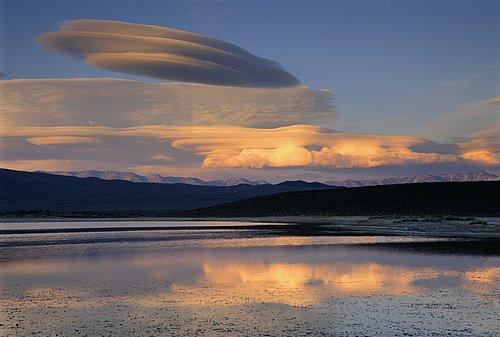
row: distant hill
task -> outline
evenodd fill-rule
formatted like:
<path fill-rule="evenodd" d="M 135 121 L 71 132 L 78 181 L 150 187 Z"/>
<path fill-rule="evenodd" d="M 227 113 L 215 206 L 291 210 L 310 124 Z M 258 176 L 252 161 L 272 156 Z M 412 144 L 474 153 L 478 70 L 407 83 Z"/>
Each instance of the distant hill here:
<path fill-rule="evenodd" d="M 255 185 L 270 184 L 263 180 L 259 180 L 255 181 L 244 178 L 231 178 L 205 181 L 199 178 L 189 177 L 164 176 L 157 174 L 145 175 L 141 175 L 131 172 L 109 171 L 87 170 L 81 171 L 38 171 L 38 172 L 85 178 L 93 177 L 108 180 L 124 180 L 132 182 L 178 184 L 176 183 L 204 186 L 235 186 L 240 184 Z"/>
<path fill-rule="evenodd" d="M 299 181 L 291 181 L 273 185 L 269 184 L 252 186 L 242 184 L 234 186 L 200 186 L 188 184 L 145 183 L 120 180 L 107 180 L 96 178 L 81 178 L 37 172 L 28 172 L 0 169 L 0 212 L 44 210 L 60 211 L 109 212 L 132 213 L 160 213 L 204 207 L 257 196 L 283 192 L 332 188 L 324 184 Z"/>
<path fill-rule="evenodd" d="M 445 173 L 437 175 L 424 175 L 408 177 L 393 177 L 380 179 L 360 180 L 354 180 L 350 179 L 342 180 L 331 180 L 324 183 L 333 186 L 352 187 L 372 186 L 381 185 L 401 184 L 416 183 L 441 182 L 463 182 L 486 181 L 496 181 L 500 180 L 499 176 L 482 171 L 473 171 L 475 172 L 457 173 Z"/>
<path fill-rule="evenodd" d="M 345 188 L 311 191 L 293 192 L 257 197 L 193 211 L 181 212 L 178 216 L 201 217 L 252 217 L 256 216 L 329 215 L 457 215 L 500 216 L 500 182 L 446 182 L 444 183 L 426 183 L 374 186 L 353 188 Z"/>

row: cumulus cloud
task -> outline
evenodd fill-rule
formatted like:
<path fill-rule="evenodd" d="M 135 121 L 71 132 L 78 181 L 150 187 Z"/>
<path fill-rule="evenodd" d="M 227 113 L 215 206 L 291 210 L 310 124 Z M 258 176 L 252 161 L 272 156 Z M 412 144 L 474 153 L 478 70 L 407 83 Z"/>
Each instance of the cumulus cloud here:
<path fill-rule="evenodd" d="M 214 125 L 223 124 L 257 127 L 273 127 L 288 124 L 330 123 L 335 112 L 331 102 L 331 92 L 327 90 L 311 90 L 303 86 L 263 89 L 199 85 L 182 83 L 150 83 L 138 81 L 98 78 L 88 79 L 26 79 L 1 81 L 0 119 L 3 125 L 12 126 L 35 126 L 88 125 L 97 124 L 115 127 L 124 127 L 153 124 L 186 125 Z"/>
<path fill-rule="evenodd" d="M 165 27 L 104 20 L 72 20 L 64 23 L 58 31 L 41 34 L 37 40 L 39 44 L 50 50 L 76 57 L 93 66 L 104 69 L 131 74 L 177 81 L 216 85 L 251 87 L 285 87 L 298 85 L 299 81 L 292 75 L 284 70 L 275 62 L 255 56 L 238 46 L 206 36 Z"/>
<path fill-rule="evenodd" d="M 287 146 L 271 149 L 244 149 L 239 153 L 235 155 L 223 153 L 208 153 L 203 163 L 203 167 L 220 167 L 241 168 L 248 167 L 261 169 L 267 167 L 319 167 L 342 168 L 366 168 L 392 165 L 397 166 L 411 164 L 448 163 L 457 161 L 457 156 L 452 154 L 422 153 L 413 151 L 409 148 L 399 146 L 385 147 L 374 145 L 368 147 L 360 145 L 357 141 L 353 140 L 341 146 L 334 145 L 322 147 L 321 150 L 311 150 L 303 147 L 293 146 Z"/>

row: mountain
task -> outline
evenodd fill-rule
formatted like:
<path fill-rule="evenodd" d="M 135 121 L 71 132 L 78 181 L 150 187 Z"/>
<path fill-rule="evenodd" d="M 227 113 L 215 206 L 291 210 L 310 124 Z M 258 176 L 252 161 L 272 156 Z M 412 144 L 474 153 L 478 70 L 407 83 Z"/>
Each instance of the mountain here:
<path fill-rule="evenodd" d="M 187 184 L 146 183 L 121 180 L 107 180 L 93 177 L 83 178 L 37 172 L 28 172 L 0 169 L 0 212 L 46 210 L 80 212 L 105 212 L 158 214 L 172 211 L 199 208 L 262 195 L 266 195 L 289 191 L 295 191 L 333 188 L 324 184 L 299 181 L 291 181 L 278 184 L 249 185 L 243 184 L 232 186 L 203 186 Z M 109 178 L 116 175 L 105 175 Z M 126 176 L 130 178 L 138 179 L 137 177 Z"/>
<path fill-rule="evenodd" d="M 108 180 L 124 180 L 132 182 L 176 184 L 177 183 L 204 186 L 235 186 L 241 184 L 254 185 L 270 184 L 263 180 L 254 181 L 243 178 L 231 178 L 220 180 L 215 180 L 205 181 L 199 178 L 187 177 L 163 176 L 158 174 L 144 175 L 140 175 L 130 172 L 109 171 L 87 170 L 82 171 L 36 171 L 38 172 L 83 178 L 93 177 Z"/>
<path fill-rule="evenodd" d="M 108 180 L 124 180 L 132 182 L 149 182 L 149 179 L 145 176 L 143 176 L 130 172 L 104 171 L 90 170 L 86 170 L 82 171 L 56 171 L 52 172 L 44 171 L 37 171 L 37 172 L 53 174 L 58 175 L 70 176 L 82 178 L 87 178 L 91 177 Z"/>
<path fill-rule="evenodd" d="M 196 210 L 179 212 L 177 216 L 194 217 L 248 217 L 271 216 L 323 216 L 346 215 L 457 215 L 480 216 L 500 216 L 500 182 L 496 181 L 488 182 L 448 182 L 403 184 L 331 189 L 282 193 L 265 196 L 261 196 Z"/>
<path fill-rule="evenodd" d="M 226 179 L 205 181 L 206 185 L 215 186 L 234 186 L 242 184 L 245 184 L 254 186 L 258 185 L 269 184 L 267 181 L 261 180 L 254 181 L 246 179 L 247 178 L 228 178 Z"/>
<path fill-rule="evenodd" d="M 83 178 L 93 177 L 108 180 L 124 180 L 132 182 L 154 183 L 175 184 L 186 184 L 202 186 L 234 186 L 242 184 L 250 185 L 254 186 L 259 185 L 270 184 L 266 181 L 262 180 L 255 181 L 244 178 L 231 178 L 205 181 L 198 178 L 190 177 L 163 176 L 158 174 L 142 175 L 130 172 L 108 171 L 87 170 L 83 171 L 54 171 L 50 172 L 44 171 L 37 171 L 39 172 Z M 379 179 L 361 180 L 354 180 L 350 179 L 342 180 L 331 180 L 323 183 L 330 186 L 353 187 L 399 184 L 434 182 L 453 182 L 476 181 L 496 181 L 500 179 L 497 175 L 492 174 L 482 171 L 474 171 L 476 172 L 458 173 L 445 173 L 438 175 L 424 175 L 408 177 L 395 177 Z"/>
<path fill-rule="evenodd" d="M 381 185 L 402 184 L 417 183 L 440 182 L 463 182 L 486 181 L 498 181 L 500 178 L 496 175 L 481 171 L 474 171 L 476 172 L 460 173 L 446 173 L 438 175 L 424 175 L 409 177 L 396 177 L 379 179 L 361 180 L 354 180 L 350 179 L 344 180 L 331 180 L 324 183 L 328 185 L 347 187 L 357 187 Z"/>
<path fill-rule="evenodd" d="M 499 176 L 482 171 L 473 171 L 475 172 L 463 173 L 446 173 L 439 176 L 447 181 L 453 182 L 476 181 L 496 181 L 500 180 Z"/>
<path fill-rule="evenodd" d="M 153 183 L 176 184 L 186 184 L 203 186 L 207 185 L 204 181 L 198 178 L 186 177 L 163 176 L 162 176 L 158 174 L 151 174 L 153 175 L 143 176 L 145 178 L 145 182 Z"/>

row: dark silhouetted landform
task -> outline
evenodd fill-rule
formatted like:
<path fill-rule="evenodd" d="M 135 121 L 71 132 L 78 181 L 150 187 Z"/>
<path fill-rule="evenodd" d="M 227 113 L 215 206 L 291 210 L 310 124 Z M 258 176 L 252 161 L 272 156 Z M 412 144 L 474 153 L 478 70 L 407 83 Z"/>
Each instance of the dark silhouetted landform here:
<path fill-rule="evenodd" d="M 276 185 L 266 184 L 253 186 L 242 184 L 235 186 L 199 186 L 187 184 L 137 183 L 121 180 L 106 180 L 95 178 L 80 178 L 33 172 L 26 172 L 0 169 L 0 212 L 6 216 L 77 217 L 163 216 L 198 217 L 235 217 L 345 215 L 455 215 L 496 216 L 500 214 L 500 181 L 482 182 L 425 183 L 347 188 L 332 188 L 324 184 L 299 181 L 284 182 Z"/>
<path fill-rule="evenodd" d="M 318 216 L 351 215 L 442 215 L 450 214 L 461 215 L 494 216 L 500 215 L 500 181 L 490 182 L 462 182 L 426 183 L 374 186 L 364 187 L 282 193 L 273 195 L 257 197 L 193 211 L 180 212 L 178 216 L 197 217 L 252 217 L 275 216 Z"/>
<path fill-rule="evenodd" d="M 0 169 L 0 213 L 15 212 L 21 214 L 37 214 L 41 215 L 77 213 L 82 215 L 89 214 L 112 216 L 119 213 L 124 214 L 142 214 L 149 215 L 205 207 L 262 195 L 274 194 L 279 192 L 322 189 L 332 187 L 319 183 L 309 183 L 301 181 L 289 181 L 274 185 L 266 184 L 253 186 L 244 184 L 233 186 L 198 186 L 187 184 L 137 183 L 121 180 L 106 180 L 95 178 L 81 178 L 36 172 L 28 172 Z"/>

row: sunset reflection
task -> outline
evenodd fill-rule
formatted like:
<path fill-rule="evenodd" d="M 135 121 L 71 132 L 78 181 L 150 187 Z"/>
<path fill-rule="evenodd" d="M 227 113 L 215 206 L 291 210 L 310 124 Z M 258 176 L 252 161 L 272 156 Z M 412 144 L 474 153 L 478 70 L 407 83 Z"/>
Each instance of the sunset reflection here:
<path fill-rule="evenodd" d="M 122 260 L 108 260 L 105 270 L 114 270 L 117 275 L 128 275 L 128 283 L 140 282 L 151 278 L 155 280 L 148 295 L 139 293 L 125 284 L 121 290 L 105 298 L 114 302 L 143 307 L 162 307 L 166 305 L 187 306 L 230 306 L 254 303 L 274 303 L 295 306 L 307 306 L 319 304 L 331 298 L 342 298 L 348 296 L 379 295 L 390 296 L 420 294 L 427 291 L 428 284 L 439 285 L 442 279 L 448 280 L 453 279 L 456 286 L 477 294 L 491 292 L 497 286 L 500 275 L 500 268 L 494 267 L 477 268 L 463 271 L 453 270 L 443 267 L 416 266 L 394 263 L 379 263 L 366 258 L 362 261 L 353 261 L 338 253 L 337 260 L 329 262 L 311 256 L 305 261 L 296 264 L 287 255 L 266 263 L 263 255 L 256 259 L 239 254 L 229 256 L 214 254 L 179 255 L 174 260 L 167 255 L 141 255 L 129 260 L 124 265 Z M 74 283 L 75 288 L 50 286 L 58 279 L 73 278 L 73 273 L 99 276 L 93 267 L 94 263 L 86 260 L 75 262 L 60 260 L 16 263 L 5 266 L 4 271 L 13 277 L 35 276 L 47 281 L 25 290 L 24 299 L 28 302 L 35 298 L 55 307 L 80 307 L 93 306 L 103 301 L 102 292 L 97 291 L 84 282 Z M 277 245 L 298 243 L 291 239 L 273 243 Z"/>
<path fill-rule="evenodd" d="M 464 277 L 467 280 L 466 287 L 473 291 L 480 293 L 489 293 L 495 290 L 499 286 L 500 282 L 500 267 L 490 267 L 486 268 L 477 269 L 465 272 Z M 500 299 L 497 298 L 497 302 L 500 306 Z"/>
<path fill-rule="evenodd" d="M 418 279 L 427 279 L 450 274 L 448 271 L 427 268 L 421 269 L 414 269 L 370 263 L 355 265 L 348 264 L 318 265 L 297 264 L 287 263 L 256 264 L 226 263 L 221 264 L 205 261 L 203 265 L 203 276 L 193 284 L 177 283 L 173 284 L 169 293 L 158 294 L 147 298 L 138 298 L 138 304 L 148 306 L 160 306 L 170 301 L 187 306 L 228 306 L 264 302 L 286 304 L 294 306 L 305 306 L 317 304 L 331 297 L 339 297 L 351 295 L 374 294 L 393 295 L 412 294 L 422 290 L 411 283 Z"/>

